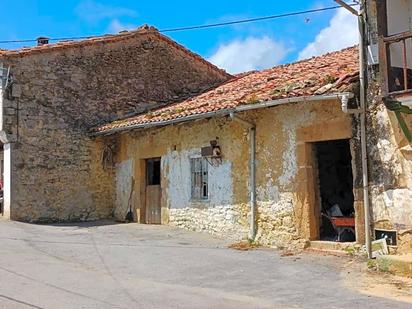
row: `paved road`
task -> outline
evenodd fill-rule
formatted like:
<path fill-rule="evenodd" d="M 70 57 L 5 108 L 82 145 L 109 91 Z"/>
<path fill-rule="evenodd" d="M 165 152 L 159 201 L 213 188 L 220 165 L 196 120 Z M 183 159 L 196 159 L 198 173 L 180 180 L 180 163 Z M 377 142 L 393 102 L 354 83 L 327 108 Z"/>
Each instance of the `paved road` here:
<path fill-rule="evenodd" d="M 286 257 L 282 257 L 273 250 L 238 251 L 227 248 L 227 243 L 204 234 L 189 232 L 169 227 L 103 222 L 96 224 L 60 225 L 36 225 L 0 220 L 0 308 L 290 308 L 411 308 L 411 304 L 366 295 L 346 286 L 344 276 L 348 269 L 340 266 L 348 261 L 344 258 L 328 257 L 308 254 Z"/>

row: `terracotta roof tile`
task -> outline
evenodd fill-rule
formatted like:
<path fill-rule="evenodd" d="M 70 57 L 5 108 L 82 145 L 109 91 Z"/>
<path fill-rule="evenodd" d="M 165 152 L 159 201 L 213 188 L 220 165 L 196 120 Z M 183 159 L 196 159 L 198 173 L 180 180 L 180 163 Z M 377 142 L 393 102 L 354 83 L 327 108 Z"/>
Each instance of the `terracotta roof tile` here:
<path fill-rule="evenodd" d="M 287 98 L 337 93 L 347 91 L 358 81 L 358 52 L 357 47 L 352 47 L 340 51 L 285 65 L 281 65 L 270 69 L 246 74 L 241 74 L 213 89 L 199 95 L 177 103 L 129 118 L 102 125 L 93 129 L 94 132 L 104 132 L 114 129 L 126 129 L 131 126 L 138 124 L 156 123 L 161 121 L 174 119 L 225 109 L 229 109 L 246 104 L 253 104 L 259 102 Z"/>

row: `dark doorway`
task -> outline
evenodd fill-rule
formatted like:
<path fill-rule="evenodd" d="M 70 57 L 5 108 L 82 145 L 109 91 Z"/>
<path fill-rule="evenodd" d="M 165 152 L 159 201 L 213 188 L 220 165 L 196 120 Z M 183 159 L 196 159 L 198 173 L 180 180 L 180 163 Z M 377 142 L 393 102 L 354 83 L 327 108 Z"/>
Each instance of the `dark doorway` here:
<path fill-rule="evenodd" d="M 147 170 L 146 174 L 147 176 L 147 185 L 160 185 L 160 177 L 161 169 L 160 158 L 156 158 L 154 159 L 148 159 L 146 162 L 148 163 L 146 164 Z"/>
<path fill-rule="evenodd" d="M 335 140 L 315 143 L 315 147 L 318 171 L 318 179 L 319 189 L 318 193 L 320 202 L 320 239 L 334 241 L 355 241 L 355 218 L 353 188 L 353 180 L 349 140 Z"/>
<path fill-rule="evenodd" d="M 146 188 L 145 195 L 146 211 L 146 215 L 145 222 L 148 224 L 161 224 L 161 162 L 160 158 L 155 158 L 151 159 L 146 159 Z"/>

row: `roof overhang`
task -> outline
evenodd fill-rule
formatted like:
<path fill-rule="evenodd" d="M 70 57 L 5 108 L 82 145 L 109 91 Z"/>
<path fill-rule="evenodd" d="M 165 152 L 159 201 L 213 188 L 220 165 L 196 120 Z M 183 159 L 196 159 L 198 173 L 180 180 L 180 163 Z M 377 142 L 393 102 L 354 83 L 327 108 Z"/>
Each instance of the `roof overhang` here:
<path fill-rule="evenodd" d="M 122 126 L 103 131 L 99 131 L 90 133 L 90 136 L 95 136 L 110 135 L 121 132 L 139 129 L 145 129 L 192 121 L 197 120 L 215 117 L 221 117 L 230 115 L 232 113 L 237 113 L 252 110 L 257 110 L 257 109 L 273 107 L 286 104 L 294 103 L 320 101 L 340 100 L 344 97 L 353 99 L 354 95 L 352 92 L 342 92 L 340 93 L 294 97 L 259 102 L 257 103 L 242 105 L 229 109 L 224 109 L 200 114 L 196 114 L 178 118 L 166 120 L 144 123 Z"/>

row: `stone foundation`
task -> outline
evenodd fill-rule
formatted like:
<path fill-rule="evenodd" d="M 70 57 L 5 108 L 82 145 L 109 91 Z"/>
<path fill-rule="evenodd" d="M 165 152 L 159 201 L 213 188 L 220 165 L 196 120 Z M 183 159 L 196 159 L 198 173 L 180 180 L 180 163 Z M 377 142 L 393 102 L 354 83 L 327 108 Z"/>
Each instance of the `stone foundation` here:
<path fill-rule="evenodd" d="M 291 244 L 293 240 L 298 238 L 294 222 L 295 222 L 293 210 L 293 205 L 291 201 L 280 200 L 282 201 L 275 203 L 259 203 L 258 208 L 257 224 L 258 226 L 256 239 L 260 244 L 278 247 L 283 247 Z"/>
<path fill-rule="evenodd" d="M 182 209 L 169 209 L 169 224 L 175 226 L 193 231 L 206 232 L 219 237 L 228 238 L 232 240 L 244 240 L 248 238 L 250 213 L 250 208 L 249 204 L 241 204 L 237 205 L 229 205 L 206 208 L 187 207 Z M 270 202 L 262 202 L 258 204 L 257 229 L 256 241 L 263 245 L 279 247 L 289 246 L 293 241 L 298 239 L 294 222 L 293 205 L 291 201 L 282 201 L 276 203 Z"/>
<path fill-rule="evenodd" d="M 245 204 L 238 205 L 232 205 L 218 206 L 207 208 L 200 208 L 188 207 L 180 209 L 169 209 L 169 224 L 175 226 L 194 231 L 208 232 L 209 233 L 221 237 L 237 240 L 247 239 L 248 231 L 248 212 L 249 206 Z"/>

